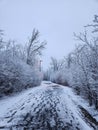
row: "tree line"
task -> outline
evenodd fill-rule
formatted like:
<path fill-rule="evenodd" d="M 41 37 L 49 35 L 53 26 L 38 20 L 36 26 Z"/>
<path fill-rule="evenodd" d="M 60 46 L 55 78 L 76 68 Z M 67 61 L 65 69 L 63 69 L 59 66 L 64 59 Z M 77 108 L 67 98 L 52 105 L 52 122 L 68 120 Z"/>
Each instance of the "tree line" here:
<path fill-rule="evenodd" d="M 71 52 L 68 56 L 63 58 L 64 59 L 58 60 L 52 56 L 50 66 L 48 69 L 44 74 L 44 79 L 53 81 L 53 82 L 61 84 L 72 87 L 77 93 L 78 94 L 82 96 L 88 101 L 90 106 L 94 105 L 97 110 L 98 108 L 98 17 L 96 14 L 94 17 L 93 23 L 86 26 L 85 27 L 84 32 L 82 32 L 79 34 L 78 35 L 74 33 L 75 39 L 76 39 L 78 43 L 73 52 Z"/>
<path fill-rule="evenodd" d="M 5 95 L 9 95 L 9 94 L 14 92 L 18 92 L 29 87 L 31 87 L 36 86 L 40 84 L 43 78 L 42 72 L 40 72 L 39 59 L 39 55 L 41 55 L 43 50 L 45 47 L 46 43 L 45 41 L 41 42 L 40 41 L 39 37 L 40 35 L 39 31 L 37 29 L 33 29 L 32 35 L 31 36 L 27 42 L 23 44 L 20 44 L 16 42 L 11 40 L 5 41 L 4 38 L 4 31 L 0 30 L 0 97 L 4 96 Z"/>

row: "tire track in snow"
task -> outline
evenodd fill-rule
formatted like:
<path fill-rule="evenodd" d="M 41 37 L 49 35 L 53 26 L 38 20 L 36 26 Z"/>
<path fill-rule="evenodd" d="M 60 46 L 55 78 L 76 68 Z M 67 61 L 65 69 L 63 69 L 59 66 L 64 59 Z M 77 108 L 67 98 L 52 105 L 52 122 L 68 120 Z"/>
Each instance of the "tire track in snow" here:
<path fill-rule="evenodd" d="M 8 111 L 6 116 L 0 121 L 0 127 L 2 130 L 6 129 L 11 130 L 84 130 L 84 127 L 79 120 L 81 118 L 76 115 L 78 114 L 74 112 L 72 106 L 70 105 L 73 105 L 71 100 L 67 94 L 67 93 L 64 92 L 64 88 L 57 85 L 51 85 L 48 87 L 40 89 L 34 93 L 30 92 L 30 93 L 26 95 L 25 100 L 20 100 L 20 102 L 16 103 L 14 107 L 13 108 L 9 108 L 9 111 Z M 87 130 L 91 130 L 93 129 L 89 129 Z M 89 126 L 86 127 L 89 128 Z M 33 92 L 33 89 L 32 90 Z"/>

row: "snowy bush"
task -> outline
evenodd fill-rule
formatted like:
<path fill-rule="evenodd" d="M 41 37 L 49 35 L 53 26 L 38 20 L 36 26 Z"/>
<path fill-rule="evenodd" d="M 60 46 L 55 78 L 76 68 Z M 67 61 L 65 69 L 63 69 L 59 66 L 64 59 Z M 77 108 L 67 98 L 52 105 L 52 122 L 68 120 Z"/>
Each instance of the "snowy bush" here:
<path fill-rule="evenodd" d="M 52 57 L 51 59 L 50 68 L 46 71 L 44 75 L 44 79 L 49 80 L 55 83 L 61 84 L 67 86 L 69 86 L 68 79 L 68 75 L 67 77 L 68 72 L 67 68 L 66 70 L 65 68 L 64 64 L 65 66 L 65 60 L 64 59 L 60 60 L 56 60 L 58 59 Z"/>
<path fill-rule="evenodd" d="M 30 66 L 24 62 L 18 59 L 17 60 L 17 56 L 15 59 L 10 58 L 12 57 L 7 58 L 6 56 L 2 54 L 3 55 L 0 55 L 1 56 L 0 63 L 0 87 L 2 90 L 2 94 L 4 90 L 5 95 L 6 94 L 8 93 L 8 94 L 15 91 L 16 93 L 16 91 L 20 91 L 25 88 L 32 87 L 40 84 L 42 79 L 41 76 L 40 72 L 35 68 Z M 3 53 L 5 53 L 4 51 Z"/>
<path fill-rule="evenodd" d="M 69 86 L 67 76 L 64 74 L 67 72 L 63 73 L 61 72 L 63 71 L 56 71 L 58 72 L 54 72 L 50 77 L 50 80 L 55 83 L 60 84 L 67 86 Z"/>
<path fill-rule="evenodd" d="M 36 86 L 40 84 L 43 78 L 42 72 L 40 71 L 40 67 L 38 63 L 38 51 L 40 54 L 43 48 L 44 48 L 44 44 L 41 44 L 41 46 L 38 42 L 39 45 L 37 47 L 37 42 L 33 40 L 36 40 L 34 39 L 33 38 L 32 44 L 28 44 L 28 46 L 29 47 L 25 48 L 21 45 L 16 44 L 14 41 L 3 42 L 3 40 L 1 40 L 0 45 L 0 96 L 7 95 L 14 92 L 18 92 L 22 90 L 27 88 Z M 34 37 L 35 33 L 38 34 L 38 31 L 35 30 L 33 33 L 32 37 L 35 38 L 37 37 Z M 30 54 L 29 53 L 27 58 L 27 52 L 30 53 Z M 33 46 L 34 48 L 33 52 L 32 53 Z M 29 62 L 27 62 L 27 59 L 29 59 Z M 30 49 L 29 52 L 28 52 L 28 48 Z M 31 46 L 32 48 L 32 49 L 30 48 Z M 36 45 L 36 49 L 35 47 Z M 30 56 L 30 59 L 29 57 Z"/>

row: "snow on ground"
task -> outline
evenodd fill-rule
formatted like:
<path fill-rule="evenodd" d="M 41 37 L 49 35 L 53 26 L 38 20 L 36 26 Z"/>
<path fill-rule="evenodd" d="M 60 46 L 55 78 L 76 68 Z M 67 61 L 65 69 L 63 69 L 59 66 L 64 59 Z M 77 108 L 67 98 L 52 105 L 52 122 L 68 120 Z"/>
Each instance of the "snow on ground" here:
<path fill-rule="evenodd" d="M 31 91 L 33 95 L 36 91 L 42 90 L 43 89 L 38 87 L 40 86 L 34 88 L 30 88 L 26 90 L 24 90 L 18 94 L 16 94 L 13 96 L 7 97 L 7 96 L 4 98 L 0 100 L 0 117 L 2 117 L 8 110 L 10 108 L 14 106 L 16 105 L 14 104 L 21 103 L 19 102 L 23 100 L 24 102 L 26 100 L 26 96 L 28 96 L 28 95 Z M 44 87 L 48 85 L 44 84 L 44 81 L 40 87 Z"/>
<path fill-rule="evenodd" d="M 67 91 L 67 93 L 71 99 L 77 106 L 81 106 L 87 110 L 98 122 L 98 111 L 96 110 L 95 110 L 94 106 L 90 107 L 92 106 L 89 106 L 89 103 L 81 97 L 80 96 L 75 94 L 73 90 L 71 88 L 67 88 L 63 90 L 65 90 L 66 93 Z"/>
<path fill-rule="evenodd" d="M 79 100 L 83 101 L 81 98 L 75 95 L 71 88 L 66 87 L 49 82 L 43 81 L 40 87 L 31 88 L 20 93 L 14 96 L 3 99 L 0 102 L 0 128 L 3 130 L 7 130 L 7 128 L 20 128 L 20 130 L 21 130 L 26 127 L 29 130 L 31 126 L 35 130 L 46 130 L 54 128 L 52 129 L 54 130 L 66 130 L 64 129 L 71 130 L 93 130 L 93 129 L 83 118 L 80 113 L 78 106 L 83 104 L 84 103 Z M 86 103 L 85 106 L 86 108 Z"/>

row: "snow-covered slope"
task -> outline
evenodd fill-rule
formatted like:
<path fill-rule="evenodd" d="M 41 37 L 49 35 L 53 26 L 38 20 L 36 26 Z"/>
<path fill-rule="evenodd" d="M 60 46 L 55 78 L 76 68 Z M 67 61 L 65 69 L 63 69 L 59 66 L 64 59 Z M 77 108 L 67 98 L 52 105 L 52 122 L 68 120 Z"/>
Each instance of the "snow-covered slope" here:
<path fill-rule="evenodd" d="M 5 130 L 11 129 L 20 130 L 24 130 L 25 127 L 28 130 L 31 128 L 33 129 L 31 130 L 46 130 L 50 129 L 55 130 L 93 130 L 93 126 L 92 128 L 83 118 L 81 113 L 79 110 L 78 105 L 79 107 L 82 103 L 79 102 L 76 95 L 73 92 L 71 88 L 65 87 L 49 82 L 43 82 L 41 86 L 33 88 L 31 88 L 22 92 L 21 93 L 11 97 L 3 99 L 0 102 L 0 129 Z"/>

